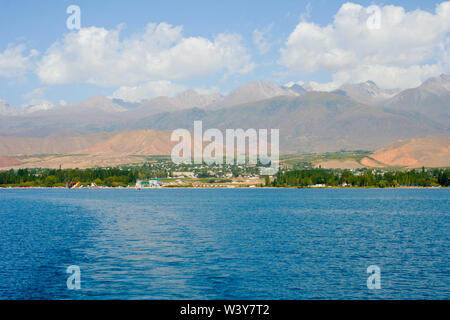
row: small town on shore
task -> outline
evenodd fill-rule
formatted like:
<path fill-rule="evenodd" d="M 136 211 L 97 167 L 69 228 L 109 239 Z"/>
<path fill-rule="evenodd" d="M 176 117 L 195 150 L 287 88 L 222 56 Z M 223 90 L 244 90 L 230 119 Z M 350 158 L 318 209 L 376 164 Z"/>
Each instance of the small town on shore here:
<path fill-rule="evenodd" d="M 271 176 L 261 174 L 263 168 L 270 166 L 259 163 L 255 165 L 243 164 L 175 164 L 168 158 L 155 158 L 146 163 L 138 165 L 84 169 L 47 169 L 41 168 L 10 170 L 0 171 L 0 188 L 56 188 L 79 189 L 120 188 L 137 189 L 168 188 L 350 188 L 354 187 L 391 188 L 429 187 L 433 188 L 446 187 L 450 186 L 450 170 L 446 168 L 418 168 L 414 169 L 398 168 L 364 168 L 342 169 L 328 169 L 313 166 L 309 163 L 290 165 L 281 161 L 279 171 L 275 175 Z"/>

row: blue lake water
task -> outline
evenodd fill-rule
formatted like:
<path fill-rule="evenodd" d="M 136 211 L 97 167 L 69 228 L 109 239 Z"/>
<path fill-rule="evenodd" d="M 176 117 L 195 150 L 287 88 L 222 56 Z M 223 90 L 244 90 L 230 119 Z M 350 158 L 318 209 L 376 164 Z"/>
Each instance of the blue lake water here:
<path fill-rule="evenodd" d="M 323 189 L 282 189 L 180 190 L 155 189 L 149 190 L 0 190 L 0 299 L 433 299 L 450 299 L 450 190 Z M 66 267 L 77 264 L 81 270 L 81 290 L 68 290 Z M 381 268 L 381 290 L 369 290 L 366 283 L 368 276 L 366 269 L 371 264 Z"/>

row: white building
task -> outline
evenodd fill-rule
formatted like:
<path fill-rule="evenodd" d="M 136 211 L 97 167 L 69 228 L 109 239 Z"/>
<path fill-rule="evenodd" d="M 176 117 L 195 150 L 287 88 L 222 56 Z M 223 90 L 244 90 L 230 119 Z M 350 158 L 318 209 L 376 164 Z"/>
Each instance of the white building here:
<path fill-rule="evenodd" d="M 158 179 L 152 179 L 147 181 L 139 180 L 136 181 L 136 188 L 140 189 L 141 188 L 153 188 L 162 186 L 162 181 Z"/>

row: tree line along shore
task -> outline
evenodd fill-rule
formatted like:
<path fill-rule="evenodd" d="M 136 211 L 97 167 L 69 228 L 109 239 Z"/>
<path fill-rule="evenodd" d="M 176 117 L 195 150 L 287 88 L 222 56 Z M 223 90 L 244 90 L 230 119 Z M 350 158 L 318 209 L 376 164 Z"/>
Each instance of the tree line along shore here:
<path fill-rule="evenodd" d="M 149 166 L 147 167 L 128 167 L 81 169 L 24 169 L 0 171 L 0 187 L 4 188 L 15 187 L 64 187 L 71 183 L 78 183 L 85 186 L 112 187 L 135 187 L 137 180 L 161 179 L 163 187 L 192 187 L 196 186 L 211 187 L 224 187 L 229 186 L 240 178 L 253 178 L 256 182 L 251 187 L 267 187 L 278 188 L 301 187 L 369 187 L 381 188 L 394 187 L 450 187 L 450 169 L 423 169 L 401 170 L 362 169 L 356 170 L 324 169 L 310 169 L 282 170 L 272 177 L 258 175 L 254 168 L 248 169 L 244 167 L 230 167 L 230 172 L 225 171 L 218 173 L 204 168 L 194 172 L 188 177 L 174 177 L 175 173 L 169 170 Z"/>

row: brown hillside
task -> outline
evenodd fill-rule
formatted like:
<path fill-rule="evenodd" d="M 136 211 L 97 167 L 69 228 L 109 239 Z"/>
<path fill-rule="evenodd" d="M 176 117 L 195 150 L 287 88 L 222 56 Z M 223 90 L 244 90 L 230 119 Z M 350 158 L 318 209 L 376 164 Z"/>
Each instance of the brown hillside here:
<path fill-rule="evenodd" d="M 80 150 L 76 153 L 94 155 L 112 155 L 116 156 L 139 155 L 170 155 L 172 148 L 176 143 L 171 142 L 170 138 L 172 131 L 167 130 L 137 130 L 135 131 L 125 131 L 117 134 L 106 141 L 102 141 L 86 149 Z"/>
<path fill-rule="evenodd" d="M 138 164 L 144 162 L 147 156 L 158 155 L 170 155 L 174 146 L 179 142 L 170 142 L 172 130 L 136 130 L 134 131 L 126 131 L 115 133 L 107 139 L 103 139 L 96 143 L 94 138 L 87 148 L 83 148 L 73 149 L 73 143 L 70 144 L 70 153 L 63 154 L 60 152 L 47 152 L 47 156 L 28 157 L 19 163 L 9 164 L 13 168 L 85 168 L 111 166 L 126 164 Z M 33 148 L 33 154 L 44 155 L 43 149 Z M 42 139 L 35 138 L 42 146 Z M 50 149 L 55 150 L 56 146 Z M 20 138 L 13 137 L 15 140 Z M 24 139 L 33 139 L 31 138 L 21 138 Z"/>
<path fill-rule="evenodd" d="M 380 164 L 384 164 L 386 166 L 396 166 L 412 168 L 418 168 L 423 166 L 428 167 L 450 167 L 450 138 L 446 137 L 427 137 L 425 138 L 421 138 L 399 141 L 377 151 L 369 158 L 365 158 L 360 162 L 364 165 L 369 166 L 373 166 L 374 160 Z"/>
<path fill-rule="evenodd" d="M 4 168 L 11 167 L 18 165 L 21 163 L 20 160 L 14 158 L 0 157 L 0 168 Z"/>
<path fill-rule="evenodd" d="M 43 138 L 7 136 L 0 136 L 0 156 L 10 156 L 31 155 L 54 154 L 69 154 L 74 153 L 78 150 L 87 148 L 99 142 L 111 137 L 114 133 L 109 133 L 103 132 L 86 135 L 74 134 L 65 134 L 55 135 Z"/>

